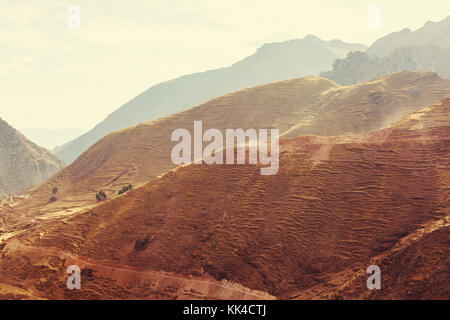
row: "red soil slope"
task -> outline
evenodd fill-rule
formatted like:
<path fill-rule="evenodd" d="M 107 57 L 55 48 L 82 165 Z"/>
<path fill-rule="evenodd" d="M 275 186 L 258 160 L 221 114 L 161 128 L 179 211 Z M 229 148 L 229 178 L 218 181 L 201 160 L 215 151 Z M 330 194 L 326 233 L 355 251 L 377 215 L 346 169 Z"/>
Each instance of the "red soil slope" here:
<path fill-rule="evenodd" d="M 341 87 L 326 79 L 311 77 L 283 81 L 244 90 L 214 99 L 204 104 L 171 116 L 136 126 L 111 134 L 100 141 L 81 156 L 78 160 L 44 183 L 22 194 L 26 199 L 12 201 L 7 204 L 13 208 L 32 216 L 65 212 L 70 215 L 75 209 L 89 205 L 96 205 L 95 193 L 103 189 L 110 198 L 117 195 L 117 191 L 125 184 L 142 185 L 157 176 L 166 173 L 175 167 L 170 158 L 170 152 L 175 144 L 170 142 L 171 133 L 178 128 L 192 129 L 194 120 L 203 120 L 204 128 L 217 128 L 223 130 L 227 128 L 279 128 L 283 137 L 295 137 L 301 134 L 327 135 L 360 134 L 384 127 L 412 112 L 433 104 L 450 95 L 450 80 L 441 79 L 433 73 L 421 72 L 403 72 L 381 78 L 368 83 L 345 87 Z M 48 203 L 52 188 L 59 187 L 58 202 Z"/>
<path fill-rule="evenodd" d="M 182 167 L 152 181 L 144 186 L 94 208 L 69 216 L 44 220 L 37 218 L 25 229 L 19 228 L 3 243 L 0 277 L 3 295 L 78 298 L 133 298 L 185 298 L 190 277 L 210 283 L 238 283 L 248 289 L 257 290 L 256 296 L 264 297 L 263 291 L 279 298 L 450 298 L 448 278 L 450 159 L 450 98 L 413 115 L 391 127 L 356 137 L 302 137 L 281 141 L 280 170 L 276 176 L 261 176 L 258 166 L 242 165 L 193 165 Z M 85 277 L 88 285 L 75 294 L 64 288 L 62 269 L 71 262 L 91 262 Z M 365 288 L 365 269 L 374 262 L 382 268 L 382 290 L 370 291 Z M 169 272 L 180 282 L 160 284 L 154 277 L 147 281 L 129 276 L 128 270 L 159 276 Z M 229 288 L 220 293 L 199 285 L 193 289 L 198 298 L 230 296 Z M 14 265 L 15 274 L 9 273 Z"/>

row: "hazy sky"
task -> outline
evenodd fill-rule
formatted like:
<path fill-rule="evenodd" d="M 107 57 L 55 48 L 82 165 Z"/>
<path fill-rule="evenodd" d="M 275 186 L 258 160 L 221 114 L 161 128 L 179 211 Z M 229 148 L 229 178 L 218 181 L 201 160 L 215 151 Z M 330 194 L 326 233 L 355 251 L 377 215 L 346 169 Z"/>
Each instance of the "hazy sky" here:
<path fill-rule="evenodd" d="M 0 116 L 16 128 L 90 128 L 102 120 L 110 113 L 152 85 L 184 74 L 227 66 L 251 54 L 264 43 L 301 38 L 308 34 L 314 34 L 326 40 L 338 38 L 348 42 L 360 42 L 368 45 L 381 36 L 408 27 L 414 30 L 424 25 L 427 20 L 440 21 L 450 14 L 450 0 L 413 1 L 409 0 L 307 0 L 128 0 L 0 0 Z M 366 26 L 368 15 L 367 10 L 370 5 L 377 5 L 381 10 L 380 29 L 371 29 Z M 69 28 L 67 22 L 71 15 L 67 10 L 70 5 L 77 5 L 81 10 L 79 30 Z M 76 27 L 76 19 L 69 24 Z"/>

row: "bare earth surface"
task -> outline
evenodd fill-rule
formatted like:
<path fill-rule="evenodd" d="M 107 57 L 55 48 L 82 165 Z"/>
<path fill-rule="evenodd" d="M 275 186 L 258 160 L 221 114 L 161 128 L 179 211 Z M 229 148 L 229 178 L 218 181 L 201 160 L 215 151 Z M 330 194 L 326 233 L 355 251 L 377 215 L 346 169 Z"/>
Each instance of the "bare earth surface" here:
<path fill-rule="evenodd" d="M 261 176 L 258 165 L 189 165 L 172 170 L 123 195 L 99 204 L 86 200 L 75 207 L 67 199 L 67 209 L 45 207 L 37 211 L 23 209 L 32 204 L 42 185 L 31 192 L 28 199 L 12 199 L 1 204 L 0 298 L 126 299 L 131 298 L 154 299 L 274 299 L 348 298 L 367 299 L 450 298 L 449 268 L 450 134 L 450 98 L 440 103 L 414 113 L 384 129 L 366 133 L 334 137 L 304 136 L 280 141 L 280 170 L 276 176 Z M 111 138 L 132 135 L 154 124 L 150 123 L 110 135 L 103 143 L 111 143 L 102 166 L 92 172 L 92 186 L 105 179 L 109 161 L 116 158 Z M 65 286 L 65 268 L 71 264 L 82 266 L 82 289 L 70 291 Z M 365 287 L 366 267 L 377 263 L 382 269 L 382 290 L 370 291 Z M 80 161 L 97 157 L 102 145 L 98 143 Z M 55 179 L 76 179 L 69 174 L 79 165 L 78 161 Z M 142 166 L 157 171 L 167 167 L 156 164 L 157 169 L 145 162 Z M 129 180 L 135 171 L 142 175 L 143 169 L 124 172 Z M 72 189 L 74 201 L 81 190 Z M 122 157 L 135 155 L 122 152 Z"/>
<path fill-rule="evenodd" d="M 72 164 L 41 184 L 21 194 L 25 199 L 13 199 L 10 203 L 15 209 L 43 218 L 64 215 L 70 215 L 81 208 L 96 204 L 95 194 L 103 189 L 109 198 L 114 197 L 124 184 L 142 185 L 155 178 L 173 170 L 177 166 L 172 163 L 170 157 L 171 151 L 176 143 L 169 140 L 174 129 L 183 128 L 193 131 L 194 120 L 203 120 L 203 129 L 214 128 L 222 130 L 229 128 L 279 128 L 281 137 L 291 138 L 303 135 L 333 136 L 362 134 L 388 126 L 413 112 L 430 106 L 450 95 L 450 80 L 441 78 L 430 72 L 401 72 L 362 84 L 344 87 L 338 85 L 327 79 L 312 77 L 302 78 L 278 82 L 247 89 L 216 98 L 206 103 L 177 114 L 112 133 L 93 146 Z M 48 199 L 54 186 L 59 189 L 57 202 L 49 203 Z"/>

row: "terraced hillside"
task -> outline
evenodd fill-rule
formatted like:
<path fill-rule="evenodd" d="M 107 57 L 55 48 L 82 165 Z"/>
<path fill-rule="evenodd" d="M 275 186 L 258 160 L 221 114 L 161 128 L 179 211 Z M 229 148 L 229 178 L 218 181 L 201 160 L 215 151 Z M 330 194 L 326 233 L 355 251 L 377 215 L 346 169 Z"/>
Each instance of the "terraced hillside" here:
<path fill-rule="evenodd" d="M 165 284 L 158 288 L 158 282 L 127 276 L 125 270 L 162 274 L 166 272 L 186 280 L 192 277 L 229 284 L 236 283 L 249 290 L 257 290 L 259 297 L 265 292 L 278 298 L 430 298 L 448 298 L 448 239 L 450 171 L 450 97 L 435 106 L 416 112 L 388 128 L 357 136 L 325 137 L 306 136 L 280 141 L 280 170 L 276 176 L 261 176 L 258 165 L 191 165 L 178 168 L 123 196 L 70 216 L 34 219 L 30 225 L 4 234 L 0 267 L 0 280 L 3 294 L 48 297 L 110 297 L 112 291 L 115 298 L 153 297 L 159 292 L 173 292 L 168 297 L 177 297 L 183 285 Z M 87 287 L 74 296 L 64 287 L 64 267 L 70 263 L 88 261 L 90 271 L 84 271 Z M 382 266 L 383 286 L 381 291 L 370 291 L 364 288 L 366 267 L 375 262 Z M 197 298 L 213 297 L 207 290 L 196 288 Z M 12 265 L 16 272 L 11 276 Z M 103 269 L 109 265 L 109 273 Z"/>
<path fill-rule="evenodd" d="M 175 144 L 170 141 L 171 133 L 177 128 L 185 128 L 193 132 L 193 120 L 202 120 L 204 129 L 211 128 L 279 128 L 283 137 L 294 137 L 304 134 L 309 134 L 325 136 L 360 134 L 385 127 L 412 112 L 433 104 L 450 94 L 450 81 L 428 72 L 403 72 L 381 78 L 364 84 L 342 87 L 326 79 L 309 77 L 273 83 L 240 91 L 214 99 L 209 102 L 171 116 L 142 124 L 110 134 L 92 147 L 71 165 L 41 185 L 23 194 L 26 199 L 17 199 L 6 204 L 15 209 L 33 215 L 71 213 L 78 208 L 97 204 L 95 194 L 103 189 L 110 200 L 125 184 L 142 185 L 157 176 L 166 173 L 175 167 L 170 158 L 171 150 Z M 54 187 L 60 188 L 58 202 L 48 203 L 48 195 Z"/>

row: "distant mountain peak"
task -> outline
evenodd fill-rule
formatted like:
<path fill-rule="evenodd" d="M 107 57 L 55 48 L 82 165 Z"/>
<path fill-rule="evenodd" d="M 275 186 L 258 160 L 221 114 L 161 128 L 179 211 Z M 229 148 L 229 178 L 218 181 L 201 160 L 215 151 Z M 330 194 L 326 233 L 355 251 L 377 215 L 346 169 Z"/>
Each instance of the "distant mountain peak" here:
<path fill-rule="evenodd" d="M 450 15 L 446 19 L 436 22 L 428 21 L 420 28 L 414 31 L 408 28 L 405 28 L 400 31 L 391 33 L 375 41 L 367 51 L 367 53 L 380 57 L 384 57 L 390 54 L 394 50 L 400 46 L 411 45 L 434 45 L 446 48 L 450 46 L 450 27 L 449 29 Z"/>
<path fill-rule="evenodd" d="M 323 41 L 323 40 L 316 36 L 311 34 L 306 35 L 303 39 L 306 40 L 312 40 L 319 41 Z"/>
<path fill-rule="evenodd" d="M 316 42 L 323 42 L 323 43 L 327 42 L 314 35 L 310 34 L 311 35 L 308 35 L 303 38 L 299 38 L 282 41 L 277 41 L 264 43 L 262 46 L 257 49 L 257 53 L 259 51 L 263 51 L 266 49 L 276 48 L 282 46 L 291 45 L 301 43 L 305 41 Z"/>

